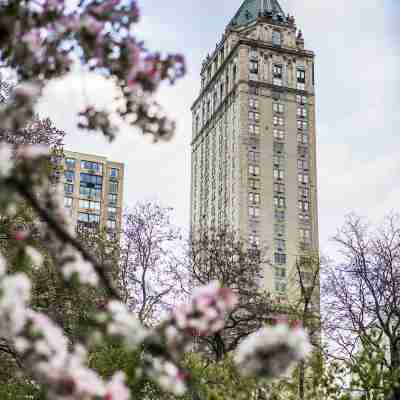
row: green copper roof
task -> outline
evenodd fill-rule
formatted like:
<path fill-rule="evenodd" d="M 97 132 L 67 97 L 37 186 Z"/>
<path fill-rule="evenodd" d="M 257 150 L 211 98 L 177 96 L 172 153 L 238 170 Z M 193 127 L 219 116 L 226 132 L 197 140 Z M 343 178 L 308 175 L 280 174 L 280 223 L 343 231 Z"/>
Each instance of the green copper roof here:
<path fill-rule="evenodd" d="M 278 1 L 276 0 L 245 0 L 232 20 L 231 25 L 237 26 L 241 26 L 246 25 L 256 20 L 259 15 L 263 15 L 271 17 L 278 22 L 286 22 L 285 14 Z"/>

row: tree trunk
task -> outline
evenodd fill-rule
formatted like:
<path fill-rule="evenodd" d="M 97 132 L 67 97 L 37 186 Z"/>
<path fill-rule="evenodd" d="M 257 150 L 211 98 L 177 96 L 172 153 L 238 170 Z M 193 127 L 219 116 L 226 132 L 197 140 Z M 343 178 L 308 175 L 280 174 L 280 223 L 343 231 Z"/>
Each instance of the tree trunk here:
<path fill-rule="evenodd" d="M 400 369 L 400 350 L 396 344 L 398 343 L 392 343 L 390 344 L 391 370 L 393 371 L 393 375 L 396 377 L 398 376 L 398 372 Z M 400 400 L 400 386 L 398 383 L 395 388 L 394 388 L 392 400 Z"/>
<path fill-rule="evenodd" d="M 298 385 L 299 393 L 299 400 L 304 400 L 305 394 L 305 362 L 303 361 L 301 361 L 299 365 L 299 387 Z"/>

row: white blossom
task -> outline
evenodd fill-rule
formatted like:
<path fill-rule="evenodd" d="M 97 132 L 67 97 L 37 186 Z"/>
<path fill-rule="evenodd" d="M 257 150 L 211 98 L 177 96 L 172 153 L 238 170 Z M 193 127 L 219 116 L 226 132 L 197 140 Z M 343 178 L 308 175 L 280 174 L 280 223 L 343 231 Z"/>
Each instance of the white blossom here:
<path fill-rule="evenodd" d="M 128 389 L 125 384 L 125 376 L 122 372 L 118 372 L 113 376 L 111 380 L 106 386 L 106 394 L 105 398 L 108 400 L 129 400 L 130 394 Z"/>
<path fill-rule="evenodd" d="M 179 369 L 176 365 L 169 361 L 163 360 L 163 359 L 146 356 L 147 357 L 147 361 L 151 366 L 148 371 L 148 375 L 163 389 L 167 391 L 172 393 L 177 396 L 181 396 L 186 393 L 187 389 L 185 382 L 185 375 Z"/>
<path fill-rule="evenodd" d="M 127 345 L 135 347 L 141 344 L 149 335 L 149 331 L 145 328 L 143 326 L 135 314 L 128 311 L 125 305 L 117 301 L 111 301 L 108 305 L 108 309 L 111 315 L 111 320 L 107 327 L 108 334 L 121 337 Z"/>
<path fill-rule="evenodd" d="M 25 251 L 25 252 L 29 257 L 34 267 L 39 268 L 43 265 L 44 258 L 43 257 L 41 253 L 33 247 L 29 246 L 26 246 Z"/>
<path fill-rule="evenodd" d="M 105 385 L 101 378 L 93 371 L 86 367 L 87 352 L 82 346 L 76 345 L 71 353 L 69 350 L 69 343 L 67 339 L 60 328 L 53 323 L 48 317 L 43 314 L 31 311 L 30 314 L 31 329 L 35 339 L 31 344 L 29 355 L 31 363 L 35 365 L 35 372 L 46 382 L 53 388 L 61 387 L 68 381 L 73 398 L 90 398 L 98 396 L 104 396 L 106 390 Z"/>
<path fill-rule="evenodd" d="M 12 150 L 11 146 L 5 143 L 0 143 L 0 177 L 7 177 L 9 174 L 14 165 L 14 163 L 12 157 Z"/>
<path fill-rule="evenodd" d="M 5 275 L 6 271 L 6 261 L 2 254 L 0 252 L 0 278 L 1 278 Z"/>
<path fill-rule="evenodd" d="M 0 300 L 0 336 L 7 338 L 12 338 L 20 333 L 24 327 L 27 319 L 26 305 L 29 300 L 31 291 L 31 285 L 30 281 L 25 274 L 21 273 L 3 277 L 0 282 L 0 291 L 1 295 Z"/>
<path fill-rule="evenodd" d="M 240 371 L 243 376 L 255 376 L 276 377 L 285 373 L 292 363 L 299 361 L 307 357 L 311 350 L 311 346 L 306 333 L 303 329 L 298 328 L 292 329 L 285 324 L 280 324 L 273 327 L 267 327 L 262 329 L 247 337 L 238 347 L 235 359 Z"/>
<path fill-rule="evenodd" d="M 66 253 L 67 257 L 71 257 L 71 261 L 67 262 L 62 269 L 63 276 L 69 281 L 75 274 L 77 276 L 80 283 L 83 284 L 88 284 L 94 287 L 98 285 L 98 281 L 99 279 L 91 263 L 83 259 L 80 253 L 76 251 L 71 250 Z"/>

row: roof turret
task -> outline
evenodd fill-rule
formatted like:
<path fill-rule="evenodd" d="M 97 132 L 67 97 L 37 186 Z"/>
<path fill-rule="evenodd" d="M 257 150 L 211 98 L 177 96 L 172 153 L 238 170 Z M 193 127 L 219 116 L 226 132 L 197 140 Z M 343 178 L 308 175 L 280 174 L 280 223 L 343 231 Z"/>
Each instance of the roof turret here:
<path fill-rule="evenodd" d="M 244 26 L 250 23 L 255 21 L 259 17 L 268 17 L 277 23 L 287 23 L 291 21 L 285 14 L 282 8 L 277 0 L 245 0 L 230 23 L 230 25 L 235 26 Z"/>

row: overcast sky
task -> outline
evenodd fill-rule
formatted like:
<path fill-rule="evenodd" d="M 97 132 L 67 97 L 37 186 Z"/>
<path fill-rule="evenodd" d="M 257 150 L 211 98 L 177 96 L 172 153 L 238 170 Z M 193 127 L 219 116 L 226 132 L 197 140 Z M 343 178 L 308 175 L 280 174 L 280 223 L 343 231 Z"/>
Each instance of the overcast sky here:
<path fill-rule="evenodd" d="M 386 211 L 399 209 L 400 197 L 400 114 L 399 110 L 400 90 L 400 1 L 395 0 L 280 0 L 283 10 L 295 16 L 299 27 L 303 30 L 307 48 L 316 52 L 317 116 L 320 239 L 323 252 L 329 247 L 328 240 L 342 223 L 345 214 L 353 211 L 376 220 L 381 218 Z M 177 136 L 170 143 L 150 144 L 132 129 L 125 129 L 111 146 L 102 137 L 78 133 L 73 116 L 84 99 L 94 99 L 102 105 L 110 101 L 110 88 L 95 80 L 75 76 L 50 87 L 40 109 L 42 116 L 50 116 L 58 127 L 67 131 L 66 149 L 103 155 L 115 161 L 123 161 L 126 167 L 125 204 L 130 206 L 139 200 L 159 198 L 166 205 L 173 206 L 177 223 L 187 229 L 189 221 L 190 171 L 191 105 L 198 93 L 200 65 L 205 55 L 214 48 L 228 22 L 241 4 L 242 0 L 196 1 L 171 0 L 167 1 L 139 1 L 142 11 L 142 21 L 137 27 L 138 35 L 144 39 L 150 48 L 184 53 L 189 67 L 187 77 L 173 87 L 162 88 L 159 98 L 169 112 L 178 122 Z"/>

